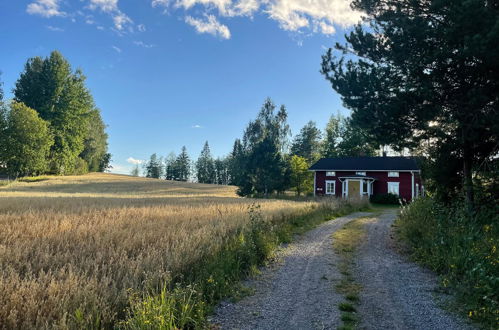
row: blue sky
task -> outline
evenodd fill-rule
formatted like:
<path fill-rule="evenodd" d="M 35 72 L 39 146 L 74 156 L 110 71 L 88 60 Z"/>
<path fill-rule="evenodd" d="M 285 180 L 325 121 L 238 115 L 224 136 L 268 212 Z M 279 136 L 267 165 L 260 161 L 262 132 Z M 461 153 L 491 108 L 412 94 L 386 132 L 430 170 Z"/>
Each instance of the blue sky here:
<path fill-rule="evenodd" d="M 235 138 L 240 137 L 249 120 L 255 117 L 266 97 L 270 97 L 278 104 L 285 104 L 288 110 L 290 127 L 295 135 L 308 120 L 315 120 L 321 129 L 332 114 L 349 112 L 342 107 L 340 98 L 319 73 L 321 57 L 326 48 L 343 39 L 343 35 L 359 18 L 359 14 L 351 11 L 345 0 L 26 0 L 0 1 L 0 68 L 5 91 L 8 97 L 27 59 L 34 56 L 46 56 L 53 50 L 59 50 L 75 67 L 80 67 L 87 77 L 87 83 L 108 127 L 109 149 L 113 156 L 114 172 L 128 173 L 136 160 L 145 160 L 154 152 L 162 156 L 186 146 L 192 158 L 196 158 L 207 139 L 215 157 L 229 153 Z"/>

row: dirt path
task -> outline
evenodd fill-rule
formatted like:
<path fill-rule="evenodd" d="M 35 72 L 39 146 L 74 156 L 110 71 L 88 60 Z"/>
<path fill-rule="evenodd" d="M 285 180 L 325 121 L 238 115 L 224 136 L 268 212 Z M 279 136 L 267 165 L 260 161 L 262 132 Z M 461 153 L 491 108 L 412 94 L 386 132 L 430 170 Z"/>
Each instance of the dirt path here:
<path fill-rule="evenodd" d="M 246 298 L 235 304 L 225 302 L 220 305 L 211 321 L 215 324 L 220 325 L 222 329 L 334 329 L 341 323 L 337 306 L 343 297 L 334 292 L 334 281 L 339 279 L 340 275 L 336 269 L 337 258 L 332 248 L 332 233 L 348 222 L 356 218 L 368 215 L 368 213 L 354 213 L 325 223 L 303 235 L 299 240 L 278 253 L 279 262 L 264 270 L 261 276 L 256 280 L 246 283 L 255 290 L 255 294 Z"/>
<path fill-rule="evenodd" d="M 297 241 L 278 253 L 278 262 L 264 269 L 262 274 L 255 279 L 245 283 L 255 290 L 255 294 L 245 298 L 236 303 L 223 302 L 217 309 L 211 321 L 222 329 L 336 329 L 341 324 L 338 304 L 344 301 L 343 297 L 334 291 L 334 285 L 342 278 L 336 267 L 339 260 L 332 247 L 332 234 L 348 222 L 371 213 L 356 213 L 330 221 L 305 234 Z M 368 237 L 359 248 L 354 269 L 356 280 L 363 285 L 359 310 L 362 322 L 359 329 L 422 329 L 426 330 L 443 329 L 472 329 L 465 322 L 439 308 L 435 300 L 439 300 L 435 290 L 438 286 L 436 276 L 408 261 L 395 252 L 390 228 L 396 216 L 395 211 L 388 211 L 367 224 Z"/>
<path fill-rule="evenodd" d="M 472 329 L 464 321 L 438 307 L 438 301 L 443 302 L 445 298 L 441 294 L 437 294 L 438 283 L 435 275 L 400 256 L 394 249 L 394 242 L 391 232 L 391 226 L 396 217 L 395 210 L 383 214 L 374 221 L 367 224 L 368 238 L 359 249 L 357 258 L 356 271 L 357 281 L 363 285 L 363 289 L 361 293 L 359 310 L 362 320 L 361 329 L 454 329 Z"/>

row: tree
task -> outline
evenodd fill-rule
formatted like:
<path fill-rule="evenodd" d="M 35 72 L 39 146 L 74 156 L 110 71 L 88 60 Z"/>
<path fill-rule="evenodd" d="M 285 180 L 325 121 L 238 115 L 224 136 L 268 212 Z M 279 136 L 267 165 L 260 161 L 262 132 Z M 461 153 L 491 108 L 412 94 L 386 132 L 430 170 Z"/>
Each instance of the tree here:
<path fill-rule="evenodd" d="M 85 77 L 80 69 L 73 72 L 69 63 L 59 52 L 53 51 L 48 58 L 35 57 L 28 60 L 16 84 L 14 91 L 15 100 L 23 103 L 38 112 L 40 117 L 50 123 L 50 127 L 54 135 L 54 143 L 51 150 L 51 163 L 52 171 L 59 174 L 71 173 L 77 165 L 79 155 L 85 150 L 85 140 L 89 131 L 89 121 L 92 117 L 91 113 L 95 108 L 93 99 L 85 84 Z M 96 167 L 93 159 L 90 165 Z"/>
<path fill-rule="evenodd" d="M 175 180 L 175 166 L 176 156 L 174 152 L 170 152 L 166 158 L 165 159 L 165 179 L 168 180 Z"/>
<path fill-rule="evenodd" d="M 246 195 L 257 193 L 267 196 L 273 192 L 281 192 L 285 190 L 289 183 L 288 169 L 283 157 L 283 153 L 286 148 L 289 131 L 289 127 L 287 123 L 287 113 L 284 105 L 276 112 L 276 107 L 271 99 L 267 99 L 264 103 L 256 119 L 248 124 L 243 137 L 243 146 L 245 170 L 240 183 L 239 181 L 239 194 Z"/>
<path fill-rule="evenodd" d="M 374 139 L 369 136 L 364 129 L 354 124 L 350 118 L 347 118 L 341 121 L 341 139 L 336 148 L 337 156 L 342 157 L 371 156 L 375 156 L 378 149 Z"/>
<path fill-rule="evenodd" d="M 199 183 L 215 183 L 216 179 L 215 164 L 212 156 L 210 150 L 209 145 L 207 140 L 195 165 L 196 167 L 196 173 L 197 179 Z"/>
<path fill-rule="evenodd" d="M 132 170 L 130 173 L 131 177 L 132 176 L 138 177 L 140 174 L 140 172 L 139 165 L 136 165 Z"/>
<path fill-rule="evenodd" d="M 338 157 L 338 146 L 341 141 L 343 123 L 345 119 L 339 114 L 336 116 L 331 116 L 326 126 L 324 139 L 322 145 L 322 156 L 327 158 L 332 157 Z"/>
<path fill-rule="evenodd" d="M 356 26 L 346 37 L 346 44 L 334 46 L 341 56 L 334 56 L 331 48 L 322 58 L 322 72 L 342 98 L 345 105 L 353 111 L 352 119 L 381 145 L 391 145 L 398 148 L 415 148 L 424 141 L 430 141 L 429 156 L 436 161 L 441 152 L 457 155 L 462 170 L 451 175 L 464 177 L 463 185 L 468 206 L 473 209 L 474 191 L 472 175 L 477 163 L 489 162 L 497 152 L 499 129 L 498 95 L 499 87 L 499 7 L 495 1 L 473 0 L 438 1 L 388 0 L 355 0 L 351 6 L 367 15 L 365 22 Z M 453 150 L 439 147 L 453 145 Z M 448 166 L 439 162 L 436 166 Z"/>
<path fill-rule="evenodd" d="M 315 122 L 309 121 L 300 131 L 300 132 L 295 138 L 292 144 L 291 149 L 291 154 L 299 156 L 305 158 L 309 162 L 317 160 L 320 156 L 321 136 L 321 132 L 316 126 Z"/>
<path fill-rule="evenodd" d="M 2 122 L 4 126 L 2 135 L 5 140 L 5 146 L 2 150 L 1 155 L 1 163 L 5 164 L 8 174 L 16 177 L 20 176 L 35 175 L 42 173 L 46 170 L 48 163 L 48 157 L 50 149 L 53 143 L 53 138 L 50 132 L 48 123 L 39 117 L 36 111 L 21 103 L 13 102 L 10 106 L 8 112 L 2 111 Z"/>
<path fill-rule="evenodd" d="M 181 152 L 178 156 L 175 161 L 174 168 L 174 180 L 181 181 L 188 181 L 189 178 L 191 173 L 191 165 L 190 158 L 187 152 L 186 146 L 182 146 Z"/>
<path fill-rule="evenodd" d="M 295 189 L 298 196 L 299 196 L 304 192 L 311 192 L 313 184 L 313 177 L 312 173 L 308 171 L 309 164 L 305 158 L 296 155 L 292 155 L 290 160 L 291 178 L 291 186 Z"/>
<path fill-rule="evenodd" d="M 145 165 L 145 176 L 148 178 L 159 178 L 163 176 L 163 168 L 162 159 L 158 158 L 156 153 L 155 153 L 151 155 L 150 159 Z"/>
<path fill-rule="evenodd" d="M 105 130 L 106 126 L 101 117 L 99 109 L 93 109 L 88 113 L 87 128 L 84 143 L 84 148 L 82 152 L 79 156 L 87 162 L 89 171 L 94 172 L 102 172 L 107 168 L 106 159 L 108 157 L 107 150 L 108 145 L 107 142 L 108 136 Z"/>
<path fill-rule="evenodd" d="M 236 139 L 234 143 L 233 148 L 228 160 L 229 164 L 229 168 L 230 184 L 238 186 L 242 185 L 245 175 L 245 167 L 246 167 L 245 163 L 246 159 L 242 144 L 240 139 Z"/>
<path fill-rule="evenodd" d="M 230 176 L 230 163 L 229 158 L 217 158 L 214 163 L 216 176 L 216 182 L 214 183 L 221 185 L 227 185 L 229 184 L 231 179 Z"/>

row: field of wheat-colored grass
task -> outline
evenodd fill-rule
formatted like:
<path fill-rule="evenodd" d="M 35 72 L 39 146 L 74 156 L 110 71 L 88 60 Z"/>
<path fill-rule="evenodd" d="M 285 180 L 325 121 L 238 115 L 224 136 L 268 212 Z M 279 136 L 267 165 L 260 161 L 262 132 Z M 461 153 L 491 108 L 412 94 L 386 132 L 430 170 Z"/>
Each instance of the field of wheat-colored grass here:
<path fill-rule="evenodd" d="M 90 174 L 71 177 L 51 177 L 43 181 L 26 183 L 16 182 L 0 188 L 0 328 L 65 328 L 72 324 L 76 314 L 95 315 L 101 325 L 111 325 L 121 318 L 127 305 L 129 292 L 159 286 L 172 276 L 188 272 L 190 267 L 218 249 L 227 236 L 248 222 L 248 209 L 256 200 L 237 197 L 235 187 L 173 182 L 108 174 Z M 302 212 L 314 206 L 315 202 L 301 202 L 274 200 L 257 200 L 263 216 L 268 218 Z"/>

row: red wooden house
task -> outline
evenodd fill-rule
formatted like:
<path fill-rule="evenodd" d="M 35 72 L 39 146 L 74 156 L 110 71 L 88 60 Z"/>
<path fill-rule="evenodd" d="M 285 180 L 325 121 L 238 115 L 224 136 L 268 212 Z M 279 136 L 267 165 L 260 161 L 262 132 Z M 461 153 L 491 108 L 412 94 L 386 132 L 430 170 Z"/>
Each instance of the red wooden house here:
<path fill-rule="evenodd" d="M 314 195 L 333 195 L 337 197 L 361 197 L 379 194 L 385 194 L 389 192 L 397 195 L 404 200 L 409 201 L 421 194 L 423 188 L 421 180 L 420 169 L 414 157 L 388 157 L 357 157 L 323 158 L 310 167 L 310 170 L 314 172 Z"/>

